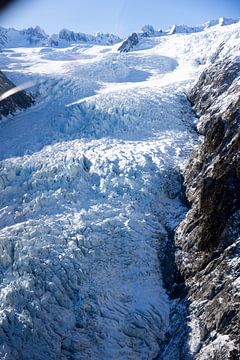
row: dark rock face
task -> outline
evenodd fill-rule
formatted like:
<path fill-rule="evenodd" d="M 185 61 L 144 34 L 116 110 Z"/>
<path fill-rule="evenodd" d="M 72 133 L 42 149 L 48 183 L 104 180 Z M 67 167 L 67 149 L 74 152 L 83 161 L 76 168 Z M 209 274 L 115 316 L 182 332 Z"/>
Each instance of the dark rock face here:
<path fill-rule="evenodd" d="M 144 25 L 141 31 L 142 31 L 142 34 L 140 34 L 144 37 L 149 37 L 154 36 L 156 32 L 152 25 Z"/>
<path fill-rule="evenodd" d="M 137 45 L 139 41 L 137 33 L 134 33 L 126 39 L 118 49 L 118 51 L 123 52 L 129 52 L 133 47 Z"/>
<path fill-rule="evenodd" d="M 62 29 L 59 33 L 59 39 L 61 39 L 65 40 L 69 42 L 76 42 L 78 41 L 87 42 L 87 39 L 86 34 L 76 33 L 73 32 L 66 29 Z"/>
<path fill-rule="evenodd" d="M 40 44 L 47 40 L 48 37 L 46 33 L 38 26 L 37 26 L 34 28 L 31 27 L 27 29 L 21 31 L 21 34 L 26 36 L 28 41 L 30 45 L 35 45 Z"/>
<path fill-rule="evenodd" d="M 0 101 L 0 119 L 4 116 L 9 116 L 7 115 L 12 114 L 17 111 L 15 110 L 21 109 L 25 109 L 29 107 L 33 104 L 33 100 L 31 96 L 27 95 L 25 91 L 20 91 Z M 15 86 L 0 70 L 0 95 L 4 94 L 7 91 L 15 87 Z"/>
<path fill-rule="evenodd" d="M 240 60 L 231 58 L 224 61 L 219 61 L 203 72 L 195 86 L 189 94 L 189 98 L 200 118 L 199 123 L 199 130 L 204 136 L 204 141 L 195 152 L 189 162 L 184 174 L 187 197 L 191 204 L 191 209 L 188 213 L 186 218 L 180 225 L 176 233 L 176 243 L 179 247 L 177 254 L 177 263 L 188 287 L 191 303 L 191 314 L 198 320 L 200 347 L 196 354 L 196 359 L 239 359 L 240 353 L 240 242 L 240 81 Z"/>
<path fill-rule="evenodd" d="M 231 58 L 224 61 L 219 61 L 215 63 L 207 70 L 202 73 L 197 83 L 194 87 L 189 95 L 189 98 L 193 105 L 197 113 L 200 117 L 200 131 L 204 134 L 210 120 L 212 124 L 212 119 L 222 115 L 228 110 L 233 113 L 234 109 L 239 110 L 239 83 L 240 61 L 239 59 L 231 59 Z M 215 54 L 214 60 L 217 60 L 219 53 Z M 223 100 L 228 96 L 228 102 Z"/>
<path fill-rule="evenodd" d="M 7 37 L 5 31 L 5 29 L 1 27 L 0 28 L 0 45 L 1 47 L 4 46 L 7 41 Z"/>

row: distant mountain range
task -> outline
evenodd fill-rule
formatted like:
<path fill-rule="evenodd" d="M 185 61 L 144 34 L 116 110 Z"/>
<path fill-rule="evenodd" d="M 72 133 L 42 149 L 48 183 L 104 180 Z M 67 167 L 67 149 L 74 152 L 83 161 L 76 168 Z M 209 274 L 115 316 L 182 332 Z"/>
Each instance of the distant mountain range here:
<path fill-rule="evenodd" d="M 147 25 L 143 26 L 141 32 L 132 34 L 126 39 L 122 43 L 118 50 L 121 52 L 128 52 L 139 43 L 140 39 L 147 37 L 155 37 L 172 35 L 177 34 L 189 34 L 204 31 L 211 27 L 218 26 L 230 25 L 239 22 L 239 20 L 228 18 L 219 18 L 219 19 L 207 21 L 207 22 L 200 26 L 195 27 L 191 27 L 186 25 L 173 25 L 165 31 L 161 30 L 155 30 L 152 25 Z"/>
<path fill-rule="evenodd" d="M 68 43 L 87 43 L 107 45 L 111 45 L 122 41 L 122 39 L 112 34 L 106 33 L 108 34 L 99 33 L 93 34 L 95 35 L 74 32 L 66 29 L 62 29 L 58 34 L 49 35 L 45 33 L 45 31 L 38 26 L 34 27 L 36 28 L 31 27 L 27 29 L 21 30 L 17 30 L 13 28 L 5 29 L 7 28 L 0 27 L 0 46 L 5 47 L 32 46 L 65 46 L 70 44 Z"/>
<path fill-rule="evenodd" d="M 113 34 L 108 33 L 104 34 L 103 33 L 89 34 L 63 29 L 57 34 L 49 35 L 42 29 L 38 25 L 35 28 L 31 27 L 27 29 L 19 30 L 12 28 L 6 28 L 0 27 L 0 47 L 42 46 L 58 46 L 63 47 L 68 45 L 71 43 L 87 43 L 103 45 L 113 45 L 124 40 Z M 152 37 L 166 35 L 172 35 L 178 33 L 183 33 L 183 34 L 203 31 L 213 26 L 219 26 L 228 25 L 239 22 L 239 20 L 228 18 L 221 18 L 209 21 L 200 26 L 194 27 L 190 27 L 186 25 L 174 25 L 164 31 L 162 30 L 155 30 L 152 25 L 145 25 L 139 33 L 135 33 L 140 37 Z"/>

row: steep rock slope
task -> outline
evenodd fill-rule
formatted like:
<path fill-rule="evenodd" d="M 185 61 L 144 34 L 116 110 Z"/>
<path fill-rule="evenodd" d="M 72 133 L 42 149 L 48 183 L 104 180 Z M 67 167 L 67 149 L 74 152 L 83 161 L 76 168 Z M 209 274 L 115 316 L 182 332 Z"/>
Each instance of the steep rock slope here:
<path fill-rule="evenodd" d="M 240 311 L 240 200 L 240 79 L 240 59 L 235 57 L 228 57 L 224 60 L 215 59 L 215 63 L 202 73 L 198 81 L 188 96 L 200 118 L 198 129 L 204 136 L 204 140 L 198 150 L 194 152 L 184 173 L 188 199 L 192 207 L 187 216 L 178 229 L 176 237 L 176 241 L 180 248 L 177 255 L 177 261 L 189 289 L 192 319 L 199 331 L 191 335 L 193 343 L 198 343 L 198 348 L 195 348 L 196 359 L 238 359 L 240 355 L 240 321 L 239 317 Z"/>
<path fill-rule="evenodd" d="M 0 119 L 4 116 L 9 116 L 7 115 L 12 114 L 17 111 L 15 110 L 21 109 L 25 109 L 29 107 L 30 107 L 33 102 L 33 100 L 31 96 L 27 95 L 25 91 L 20 91 L 0 101 Z M 15 86 L 0 70 L 0 96 L 11 89 L 15 87 Z"/>
<path fill-rule="evenodd" d="M 137 45 L 139 41 L 137 33 L 131 33 L 133 34 L 129 36 L 121 45 L 118 49 L 118 51 L 123 52 L 129 52 L 133 47 Z"/>

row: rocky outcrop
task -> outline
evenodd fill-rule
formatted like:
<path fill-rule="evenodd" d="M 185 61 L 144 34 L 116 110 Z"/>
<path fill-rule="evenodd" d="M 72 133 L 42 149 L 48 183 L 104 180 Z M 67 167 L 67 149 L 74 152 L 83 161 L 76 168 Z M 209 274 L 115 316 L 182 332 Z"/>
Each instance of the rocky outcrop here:
<path fill-rule="evenodd" d="M 133 47 L 137 45 L 139 41 L 137 33 L 131 33 L 133 34 L 129 36 L 122 44 L 118 49 L 118 51 L 123 52 L 129 52 Z"/>
<path fill-rule="evenodd" d="M 176 243 L 179 248 L 176 256 L 177 264 L 189 290 L 189 294 L 191 303 L 190 310 L 192 321 L 196 323 L 197 331 L 192 336 L 192 342 L 198 343 L 198 347 L 194 350 L 196 359 L 239 359 L 240 353 L 240 242 L 240 92 L 240 63 L 239 58 L 230 58 L 215 63 L 202 73 L 197 83 L 189 94 L 189 98 L 200 118 L 198 128 L 204 139 L 202 143 L 192 156 L 184 173 L 187 198 L 191 204 L 191 208 L 186 218 L 180 225 L 176 233 Z"/>
<path fill-rule="evenodd" d="M 12 114 L 15 112 L 19 109 L 25 109 L 29 107 L 33 104 L 33 100 L 32 97 L 22 90 L 0 101 L 0 121 L 3 116 L 9 116 L 7 115 Z M 15 87 L 14 83 L 12 83 L 0 70 L 0 96 L 11 89 Z"/>
<path fill-rule="evenodd" d="M 144 37 L 150 37 L 155 35 L 156 33 L 156 32 L 153 26 L 151 25 L 145 25 L 142 27 L 141 34 Z"/>

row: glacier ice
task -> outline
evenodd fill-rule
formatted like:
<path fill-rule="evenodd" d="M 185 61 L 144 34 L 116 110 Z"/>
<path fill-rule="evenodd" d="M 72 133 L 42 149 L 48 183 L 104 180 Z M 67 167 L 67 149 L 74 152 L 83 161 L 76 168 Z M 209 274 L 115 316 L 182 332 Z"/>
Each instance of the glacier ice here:
<path fill-rule="evenodd" d="M 43 47 L 21 47 L 3 50 L 0 56 L 11 79 L 18 83 L 24 80 L 38 79 L 33 91 L 37 97 L 34 107 L 0 122 L 0 189 L 0 249 L 2 257 L 0 263 L 1 292 L 0 313 L 0 354 L 5 360 L 20 359 L 153 359 L 157 357 L 169 328 L 170 302 L 162 281 L 161 259 L 166 249 L 168 230 L 174 229 L 187 211 L 180 198 L 181 186 L 179 176 L 190 153 L 199 140 L 195 128 L 193 113 L 184 93 L 193 84 L 205 63 L 209 63 L 220 43 L 227 43 L 222 53 L 236 50 L 236 34 L 239 30 L 239 23 L 220 28 L 215 28 L 189 35 L 163 36 L 142 39 L 139 48 L 129 54 L 118 54 L 116 45 L 72 45 L 62 49 Z M 199 50 L 205 61 L 199 63 Z"/>

